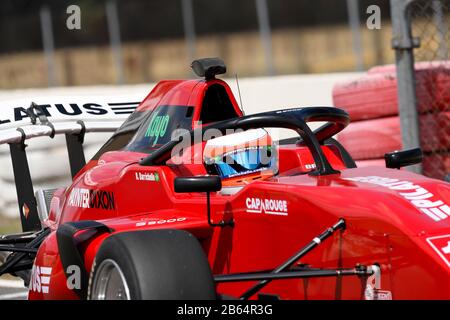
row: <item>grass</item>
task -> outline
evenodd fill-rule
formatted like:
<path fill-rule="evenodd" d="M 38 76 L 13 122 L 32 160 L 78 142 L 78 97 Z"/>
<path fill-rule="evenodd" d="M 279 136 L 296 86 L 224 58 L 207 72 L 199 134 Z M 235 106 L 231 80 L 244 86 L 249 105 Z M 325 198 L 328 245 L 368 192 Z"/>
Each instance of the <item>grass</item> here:
<path fill-rule="evenodd" d="M 1 217 L 0 215 L 0 235 L 5 234 L 16 233 L 21 232 L 21 226 L 20 219 L 16 218 L 9 218 Z"/>

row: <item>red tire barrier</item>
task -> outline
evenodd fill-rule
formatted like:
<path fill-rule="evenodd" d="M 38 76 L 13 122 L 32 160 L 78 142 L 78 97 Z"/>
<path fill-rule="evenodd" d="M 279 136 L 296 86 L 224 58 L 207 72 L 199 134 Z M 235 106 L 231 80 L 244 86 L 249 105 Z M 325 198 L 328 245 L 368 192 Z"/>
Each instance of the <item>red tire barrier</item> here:
<path fill-rule="evenodd" d="M 402 142 L 401 142 L 399 117 L 390 117 L 386 118 L 362 121 L 352 123 L 342 132 L 338 136 L 338 140 L 346 149 L 355 160 L 361 160 L 383 158 L 385 153 L 401 149 Z"/>
<path fill-rule="evenodd" d="M 427 114 L 419 117 L 420 123 L 420 141 L 422 149 L 427 152 L 432 151 L 434 152 L 439 151 L 450 150 L 450 110 L 445 112 L 441 112 L 434 114 Z"/>
<path fill-rule="evenodd" d="M 383 157 L 385 153 L 402 149 L 402 143 L 399 117 L 385 118 L 361 121 L 352 123 L 342 132 L 338 135 L 338 139 L 348 151 L 355 160 L 375 159 Z M 450 111 L 419 116 L 421 137 L 421 146 L 423 151 L 450 150 Z"/>
<path fill-rule="evenodd" d="M 369 70 L 367 74 L 358 79 L 337 84 L 333 89 L 333 102 L 335 106 L 345 109 L 350 115 L 352 121 L 398 115 L 397 85 L 395 65 L 387 65 L 373 68 Z M 416 64 L 416 92 L 419 112 L 422 113 L 435 110 L 450 110 L 450 62 L 425 62 Z"/>
<path fill-rule="evenodd" d="M 443 179 L 446 174 L 450 173 L 450 152 L 440 154 L 435 154 L 428 156 L 424 156 L 423 167 L 423 173 L 427 176 L 437 179 Z"/>

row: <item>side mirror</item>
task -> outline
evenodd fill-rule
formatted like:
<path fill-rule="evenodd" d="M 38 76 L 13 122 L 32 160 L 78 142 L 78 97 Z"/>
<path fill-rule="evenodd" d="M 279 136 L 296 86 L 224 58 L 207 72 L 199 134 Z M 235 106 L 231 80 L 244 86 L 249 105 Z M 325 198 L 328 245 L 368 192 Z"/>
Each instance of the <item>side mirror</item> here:
<path fill-rule="evenodd" d="M 207 216 L 208 224 L 213 227 L 217 227 L 234 226 L 234 220 L 232 219 L 228 221 L 221 220 L 220 222 L 214 223 L 211 219 L 210 193 L 215 192 L 221 190 L 222 186 L 220 177 L 216 176 L 193 176 L 189 177 L 179 177 L 175 178 L 174 183 L 174 191 L 177 193 L 204 192 L 206 192 Z"/>
<path fill-rule="evenodd" d="M 421 163 L 423 159 L 423 156 L 421 148 L 415 148 L 409 150 L 399 151 L 395 151 L 390 153 L 386 153 L 384 157 L 385 159 L 385 163 L 387 168 L 399 169 L 402 167 L 408 166 L 416 164 Z"/>
<path fill-rule="evenodd" d="M 216 176 L 194 176 L 190 177 L 179 177 L 175 178 L 174 185 L 174 189 L 176 193 L 204 192 L 213 192 L 221 190 L 222 186 L 220 177 Z"/>

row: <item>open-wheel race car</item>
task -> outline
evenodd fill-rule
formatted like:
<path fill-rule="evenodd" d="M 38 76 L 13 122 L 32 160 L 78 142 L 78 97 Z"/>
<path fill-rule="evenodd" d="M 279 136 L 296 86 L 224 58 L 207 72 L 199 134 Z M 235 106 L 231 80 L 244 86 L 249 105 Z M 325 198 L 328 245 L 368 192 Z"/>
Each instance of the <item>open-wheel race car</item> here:
<path fill-rule="evenodd" d="M 306 107 L 244 115 L 227 84 L 214 76 L 225 72 L 225 66 L 220 59 L 201 59 L 193 62 L 192 68 L 203 79 L 160 81 L 120 127 L 87 121 L 51 123 L 39 105 L 32 105 L 27 111 L 33 124 L 0 133 L 0 143 L 9 143 L 13 164 L 23 233 L 1 236 L 0 250 L 9 253 L 0 267 L 0 274 L 10 273 L 22 277 L 29 288 L 29 299 L 416 299 L 450 299 L 450 185 L 446 182 L 432 179 L 398 168 L 420 162 L 421 150 L 394 152 L 386 155 L 386 167 L 357 168 L 350 155 L 333 137 L 347 126 L 350 120 L 346 111 L 332 107 Z M 51 190 L 33 190 L 24 142 L 36 136 L 52 136 L 65 133 L 73 181 L 69 186 Z M 86 133 L 115 130 L 112 136 L 89 162 L 85 163 L 82 139 Z M 296 137 L 276 140 L 271 133 L 274 128 L 291 130 Z M 314 131 L 307 124 L 313 122 L 324 123 Z"/>

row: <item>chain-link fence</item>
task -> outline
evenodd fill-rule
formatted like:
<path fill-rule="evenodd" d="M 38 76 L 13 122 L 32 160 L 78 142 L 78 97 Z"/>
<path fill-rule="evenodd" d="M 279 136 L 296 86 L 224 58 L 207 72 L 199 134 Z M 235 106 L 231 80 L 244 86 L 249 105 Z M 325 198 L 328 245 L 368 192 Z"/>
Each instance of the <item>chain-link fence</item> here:
<path fill-rule="evenodd" d="M 421 132 L 421 145 L 425 153 L 423 168 L 424 174 L 440 179 L 450 172 L 450 65 L 449 57 L 450 35 L 450 0 L 419 0 L 412 3 L 410 9 L 411 16 L 412 36 L 420 38 L 420 46 L 414 50 L 414 56 L 416 63 L 416 87 L 426 95 L 422 98 L 429 103 L 423 108 L 419 103 L 419 128 Z"/>
<path fill-rule="evenodd" d="M 404 147 L 409 148 L 420 145 L 424 153 L 424 158 L 422 170 L 425 175 L 435 178 L 441 179 L 450 172 L 450 58 L 449 54 L 450 44 L 450 0 L 391 0 L 392 12 L 392 18 L 394 26 L 394 41 L 393 45 L 396 53 L 399 99 L 399 106 L 402 128 L 402 136 Z"/>

